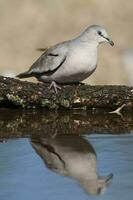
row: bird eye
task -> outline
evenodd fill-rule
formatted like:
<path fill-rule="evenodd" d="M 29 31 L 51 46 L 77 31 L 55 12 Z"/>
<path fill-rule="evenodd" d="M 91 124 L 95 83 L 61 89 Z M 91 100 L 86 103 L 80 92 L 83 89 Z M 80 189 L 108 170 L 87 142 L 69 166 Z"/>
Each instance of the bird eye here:
<path fill-rule="evenodd" d="M 102 32 L 100 31 L 96 32 L 100 35 L 102 35 Z"/>

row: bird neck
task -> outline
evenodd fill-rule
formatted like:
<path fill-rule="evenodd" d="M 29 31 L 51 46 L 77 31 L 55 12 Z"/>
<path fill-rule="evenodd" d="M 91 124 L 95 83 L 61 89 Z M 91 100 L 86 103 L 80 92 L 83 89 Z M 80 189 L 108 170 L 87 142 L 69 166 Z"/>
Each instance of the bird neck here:
<path fill-rule="evenodd" d="M 81 34 L 81 35 L 77 37 L 77 39 L 84 43 L 88 44 L 90 47 L 90 45 L 94 47 L 98 47 L 99 44 L 97 40 L 94 39 L 90 36 L 84 33 Z"/>

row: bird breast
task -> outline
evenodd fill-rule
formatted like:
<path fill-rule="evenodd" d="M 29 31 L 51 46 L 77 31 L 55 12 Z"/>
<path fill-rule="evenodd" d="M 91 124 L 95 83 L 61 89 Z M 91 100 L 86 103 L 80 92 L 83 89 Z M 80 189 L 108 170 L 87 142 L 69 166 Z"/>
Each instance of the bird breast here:
<path fill-rule="evenodd" d="M 97 48 L 92 46 L 84 46 L 79 48 L 79 47 L 72 49 L 72 52 L 69 53 L 68 58 L 66 64 L 67 65 L 68 63 L 70 67 L 71 65 L 71 71 L 72 69 L 77 72 L 86 73 L 90 71 L 94 70 L 95 66 L 96 68 L 97 60 Z"/>

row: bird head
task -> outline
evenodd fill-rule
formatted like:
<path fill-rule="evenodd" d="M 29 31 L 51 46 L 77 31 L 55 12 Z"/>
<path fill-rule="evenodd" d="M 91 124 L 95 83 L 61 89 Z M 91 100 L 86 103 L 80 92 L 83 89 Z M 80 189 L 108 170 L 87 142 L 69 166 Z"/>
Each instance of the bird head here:
<path fill-rule="evenodd" d="M 84 188 L 85 192 L 93 196 L 96 196 L 104 194 L 111 182 L 113 178 L 113 174 L 109 174 L 109 175 L 101 177 L 97 177 L 96 179 L 92 179 L 88 180 L 90 179 L 87 180 L 87 179 L 80 181 L 80 185 Z"/>
<path fill-rule="evenodd" d="M 111 40 L 106 31 L 103 27 L 97 25 L 94 25 L 90 26 L 84 31 L 82 35 L 84 38 L 84 35 L 87 40 L 97 42 L 98 44 L 101 43 L 106 42 L 110 44 L 112 47 L 114 44 L 115 43 Z"/>

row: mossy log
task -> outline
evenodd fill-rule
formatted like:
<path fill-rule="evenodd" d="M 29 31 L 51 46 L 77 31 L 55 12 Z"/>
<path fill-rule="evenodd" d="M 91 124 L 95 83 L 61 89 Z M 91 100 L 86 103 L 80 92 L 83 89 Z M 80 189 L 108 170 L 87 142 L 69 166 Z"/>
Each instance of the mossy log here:
<path fill-rule="evenodd" d="M 0 107 L 17 108 L 29 109 L 30 108 L 45 108 L 50 110 L 53 109 L 77 109 L 92 110 L 93 112 L 102 111 L 106 110 L 111 111 L 116 109 L 124 104 L 125 104 L 124 111 L 133 112 L 133 87 L 123 86 L 117 86 L 115 85 L 111 86 L 107 85 L 99 86 L 100 85 L 92 86 L 83 84 L 62 86 L 62 89 L 56 95 L 53 90 L 49 90 L 47 84 L 39 83 L 33 83 L 26 81 L 21 81 L 17 79 L 9 78 L 0 76 Z"/>

